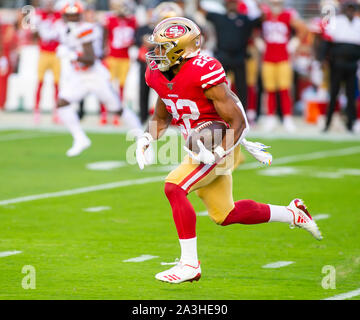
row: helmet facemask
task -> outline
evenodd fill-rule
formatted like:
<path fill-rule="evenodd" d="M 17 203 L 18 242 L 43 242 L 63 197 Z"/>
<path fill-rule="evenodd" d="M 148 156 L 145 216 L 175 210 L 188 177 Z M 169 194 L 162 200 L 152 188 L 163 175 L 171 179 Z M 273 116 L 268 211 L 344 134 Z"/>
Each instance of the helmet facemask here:
<path fill-rule="evenodd" d="M 177 61 L 171 61 L 168 56 L 171 51 L 176 47 L 176 43 L 172 41 L 166 42 L 158 43 L 153 40 L 153 36 L 151 36 L 149 40 L 151 44 L 155 45 L 155 48 L 146 54 L 146 59 L 150 69 L 153 70 L 158 69 L 162 72 L 168 71 L 172 66 L 181 62 L 181 55 L 174 53 L 172 54 L 173 60 Z"/>

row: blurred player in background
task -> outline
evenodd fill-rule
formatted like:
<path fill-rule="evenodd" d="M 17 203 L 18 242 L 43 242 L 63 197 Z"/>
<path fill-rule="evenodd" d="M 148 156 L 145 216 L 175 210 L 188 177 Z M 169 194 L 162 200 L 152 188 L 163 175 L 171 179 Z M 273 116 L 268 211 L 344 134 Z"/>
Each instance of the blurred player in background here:
<path fill-rule="evenodd" d="M 135 33 L 137 26 L 134 14 L 134 4 L 132 0 L 110 0 L 110 7 L 112 12 L 106 19 L 104 26 L 104 42 L 107 46 L 106 49 L 107 54 L 106 63 L 110 71 L 112 81 L 118 85 L 120 99 L 123 104 L 124 100 L 124 89 L 130 66 L 129 48 L 135 43 Z M 116 115 L 113 120 L 113 124 L 118 125 L 118 119 Z"/>
<path fill-rule="evenodd" d="M 248 56 L 246 60 L 246 73 L 247 95 L 247 108 L 246 112 L 251 126 L 256 120 L 257 98 L 258 93 L 257 88 L 260 64 L 259 66 L 260 54 L 256 47 L 254 39 L 259 30 L 255 29 L 248 43 L 247 50 Z M 259 18 L 262 14 L 261 10 L 259 10 L 259 6 L 255 0 L 241 0 L 238 4 L 238 13 L 248 16 L 250 20 L 254 20 Z"/>
<path fill-rule="evenodd" d="M 59 44 L 59 26 L 58 24 L 61 19 L 61 14 L 55 8 L 55 0 L 42 0 L 41 3 L 42 4 L 41 8 L 36 11 L 36 31 L 35 36 L 38 40 L 39 49 L 38 70 L 38 82 L 36 92 L 34 110 L 34 119 L 35 123 L 39 123 L 40 119 L 40 103 L 42 90 L 44 81 L 44 77 L 47 71 L 51 71 L 53 76 L 54 88 L 54 95 L 55 107 L 57 102 L 58 96 L 61 64 L 59 59 L 56 54 L 56 50 Z M 53 120 L 54 122 L 58 122 L 56 111 L 54 107 Z"/>
<path fill-rule="evenodd" d="M 158 94 L 155 111 L 147 131 L 137 141 L 136 157 L 141 170 L 148 162 L 144 151 L 150 146 L 152 141 L 160 138 L 173 120 L 180 129 L 185 138 L 191 136 L 193 129 L 209 121 L 218 121 L 227 125 L 227 129 L 221 144 L 217 146 L 213 152 L 209 150 L 198 140 L 199 153 L 186 149 L 188 154 L 180 165 L 169 174 L 165 180 L 165 193 L 170 203 L 179 238 L 181 253 L 180 261 L 173 268 L 156 274 L 155 278 L 164 282 L 175 283 L 197 280 L 201 277 L 201 270 L 197 252 L 196 215 L 193 207 L 187 197 L 194 190 L 204 203 L 212 220 L 219 225 L 226 226 L 233 224 L 256 224 L 274 221 L 288 223 L 305 229 L 318 239 L 322 238 L 317 226 L 311 217 L 302 201 L 298 199 L 293 200 L 288 207 L 264 204 L 249 200 L 232 201 L 232 172 L 242 160 L 240 154 L 240 143 L 261 163 L 271 163 L 272 157 L 267 151 L 264 145 L 247 141 L 245 137 L 249 129 L 244 109 L 238 98 L 229 88 L 224 69 L 219 61 L 208 56 L 200 54 L 201 42 L 201 32 L 197 25 L 188 19 L 176 17 L 164 20 L 155 27 L 151 41 L 157 47 L 147 54 L 149 66 L 146 72 L 146 81 Z"/>
<path fill-rule="evenodd" d="M 71 133 L 73 138 L 73 144 L 66 154 L 70 157 L 76 156 L 91 145 L 91 142 L 81 127 L 78 115 L 71 106 L 71 103 L 76 103 L 83 99 L 88 93 L 94 93 L 101 102 L 105 103 L 109 110 L 122 116 L 127 126 L 131 128 L 141 129 L 141 123 L 135 114 L 127 108 L 122 108 L 120 100 L 117 94 L 111 85 L 109 72 L 103 65 L 96 55 L 95 48 L 98 41 L 99 34 L 97 33 L 93 24 L 83 21 L 84 4 L 80 1 L 69 1 L 64 2 L 61 12 L 66 25 L 61 34 L 61 44 L 56 51 L 60 57 L 70 62 L 70 69 L 68 73 L 64 75 L 65 79 L 59 93 L 58 109 L 58 113 L 61 120 Z"/>
<path fill-rule="evenodd" d="M 8 81 L 10 74 L 14 71 L 16 62 L 16 53 L 18 42 L 15 24 L 9 23 L 2 23 L 0 18 L 0 110 L 4 108 L 6 103 L 7 95 Z"/>
<path fill-rule="evenodd" d="M 288 47 L 291 37 L 292 29 L 295 30 L 300 38 L 304 38 L 307 31 L 306 26 L 295 11 L 284 7 L 284 0 L 268 0 L 268 5 L 264 7 L 264 18 L 262 27 L 264 40 L 266 45 L 263 59 L 262 70 L 262 77 L 264 88 L 266 92 L 267 117 L 265 127 L 266 131 L 270 132 L 276 127 L 277 93 L 279 93 L 281 105 L 281 109 L 284 121 L 283 123 L 286 130 L 290 132 L 295 132 L 296 128 L 292 118 L 293 110 L 293 102 L 291 96 L 291 89 L 293 82 L 293 74 Z"/>

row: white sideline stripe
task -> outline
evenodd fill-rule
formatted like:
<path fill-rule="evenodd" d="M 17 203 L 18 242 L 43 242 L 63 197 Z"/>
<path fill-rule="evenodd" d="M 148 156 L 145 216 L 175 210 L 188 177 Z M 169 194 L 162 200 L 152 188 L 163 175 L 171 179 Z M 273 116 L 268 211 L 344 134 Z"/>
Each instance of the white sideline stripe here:
<path fill-rule="evenodd" d="M 21 251 L 3 251 L 5 252 L 0 252 L 0 257 L 5 257 L 18 254 L 23 252 Z"/>
<path fill-rule="evenodd" d="M 156 258 L 158 258 L 158 256 L 146 255 L 141 255 L 141 256 L 133 258 L 127 259 L 128 260 L 123 260 L 123 262 L 141 262 L 149 260 Z"/>
<path fill-rule="evenodd" d="M 346 293 L 345 293 L 333 296 L 333 297 L 326 298 L 323 300 L 343 300 L 358 296 L 360 295 L 360 288 L 357 289 Z"/>
<path fill-rule="evenodd" d="M 107 210 L 109 210 L 112 208 L 108 206 L 100 206 L 98 207 L 91 207 L 83 209 L 83 211 L 90 212 L 99 212 Z"/>
<path fill-rule="evenodd" d="M 154 176 L 156 177 L 143 178 L 141 179 L 127 180 L 110 183 L 99 185 L 80 188 L 61 191 L 57 192 L 33 195 L 5 200 L 0 201 L 0 206 L 4 205 L 16 203 L 26 202 L 43 199 L 53 198 L 58 197 L 69 196 L 91 192 L 97 191 L 106 190 L 128 186 L 150 183 L 164 180 L 165 176 Z"/>
<path fill-rule="evenodd" d="M 223 71 L 225 70 L 222 68 L 220 69 L 219 69 L 215 71 L 210 73 L 203 76 L 202 76 L 200 80 L 202 81 L 211 77 L 222 72 Z"/>
<path fill-rule="evenodd" d="M 313 216 L 312 216 L 315 221 L 326 219 L 327 219 L 331 216 L 328 214 L 318 214 Z"/>
<path fill-rule="evenodd" d="M 40 138 L 44 138 L 49 137 L 54 135 L 49 134 L 45 134 L 35 133 L 31 134 L 27 133 L 15 133 L 13 134 L 9 134 L 0 136 L 0 142 L 3 141 L 23 140 L 27 139 Z"/>
<path fill-rule="evenodd" d="M 279 268 L 287 266 L 294 263 L 293 261 L 277 261 L 279 262 L 270 263 L 263 266 L 261 267 L 264 268 Z"/>
<path fill-rule="evenodd" d="M 128 180 L 105 184 L 61 191 L 57 192 L 33 195 L 0 201 L 0 206 L 9 204 L 25 202 L 56 197 L 68 196 L 90 192 L 105 190 L 127 186 L 131 186 L 133 183 L 138 185 L 161 181 L 166 177 L 162 176 L 156 176 L 154 177 L 140 179 Z M 317 159 L 355 154 L 360 153 L 360 147 L 350 147 L 352 148 L 339 149 L 303 154 L 275 159 L 272 165 L 289 163 L 294 162 L 298 162 Z M 265 167 L 257 162 L 244 164 L 239 166 L 238 170 L 247 170 Z"/>

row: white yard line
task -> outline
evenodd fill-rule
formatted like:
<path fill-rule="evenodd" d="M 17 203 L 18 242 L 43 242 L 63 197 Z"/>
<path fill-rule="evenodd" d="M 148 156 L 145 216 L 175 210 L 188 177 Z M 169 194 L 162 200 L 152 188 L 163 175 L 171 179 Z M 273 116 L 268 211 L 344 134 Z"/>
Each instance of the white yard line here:
<path fill-rule="evenodd" d="M 27 133 L 21 132 L 23 133 L 16 133 L 1 135 L 0 138 L 0 142 L 3 141 L 25 140 L 29 139 L 40 138 L 46 138 L 51 136 L 55 136 L 57 135 L 46 133 Z"/>
<path fill-rule="evenodd" d="M 158 258 L 158 256 L 146 255 L 141 255 L 141 256 L 133 258 L 127 259 L 128 260 L 123 260 L 123 262 L 141 262 L 153 259 Z"/>
<path fill-rule="evenodd" d="M 0 206 L 9 204 L 18 203 L 51 198 L 75 195 L 76 194 L 80 194 L 97 191 L 106 190 L 127 186 L 136 185 L 140 185 L 155 182 L 164 181 L 164 176 L 156 176 L 147 178 L 120 181 L 106 184 L 99 185 L 67 190 L 56 192 L 33 195 L 10 199 L 0 201 Z M 297 155 L 274 159 L 273 165 L 279 164 L 283 164 L 326 158 L 350 155 L 360 153 L 360 146 L 341 149 L 329 150 Z M 257 162 L 250 163 L 241 165 L 237 170 L 246 170 L 255 169 L 262 166 Z"/>
<path fill-rule="evenodd" d="M 88 212 L 99 212 L 109 210 L 112 208 L 108 206 L 99 206 L 97 207 L 91 207 L 83 209 L 83 211 Z"/>
<path fill-rule="evenodd" d="M 311 217 L 316 221 L 320 220 L 327 219 L 330 217 L 330 214 L 318 214 Z"/>
<path fill-rule="evenodd" d="M 3 251 L 5 252 L 0 252 L 0 257 L 5 257 L 18 254 L 23 252 L 21 251 Z"/>
<path fill-rule="evenodd" d="M 270 263 L 262 266 L 262 268 L 268 269 L 279 268 L 287 266 L 296 262 L 291 261 L 278 261 L 276 262 Z"/>
<path fill-rule="evenodd" d="M 342 300 L 349 299 L 353 297 L 359 296 L 360 294 L 360 288 L 357 289 L 346 293 L 345 293 L 337 295 L 324 299 L 325 300 Z"/>
<path fill-rule="evenodd" d="M 128 186 L 145 184 L 149 183 L 163 181 L 165 176 L 156 176 L 154 177 L 145 178 L 139 179 L 127 180 L 110 183 L 80 188 L 67 190 L 56 192 L 33 195 L 16 198 L 5 200 L 0 201 L 0 206 L 10 204 L 26 202 L 43 199 L 54 198 L 58 197 L 69 196 L 97 191 L 106 190 Z"/>

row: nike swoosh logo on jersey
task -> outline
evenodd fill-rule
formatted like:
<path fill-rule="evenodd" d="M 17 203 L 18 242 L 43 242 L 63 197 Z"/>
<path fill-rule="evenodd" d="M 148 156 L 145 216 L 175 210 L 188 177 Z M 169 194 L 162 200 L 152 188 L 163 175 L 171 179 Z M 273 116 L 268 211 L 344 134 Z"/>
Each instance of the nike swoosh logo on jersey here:
<path fill-rule="evenodd" d="M 213 70 L 216 65 L 215 63 L 213 66 L 209 67 L 210 70 Z"/>

